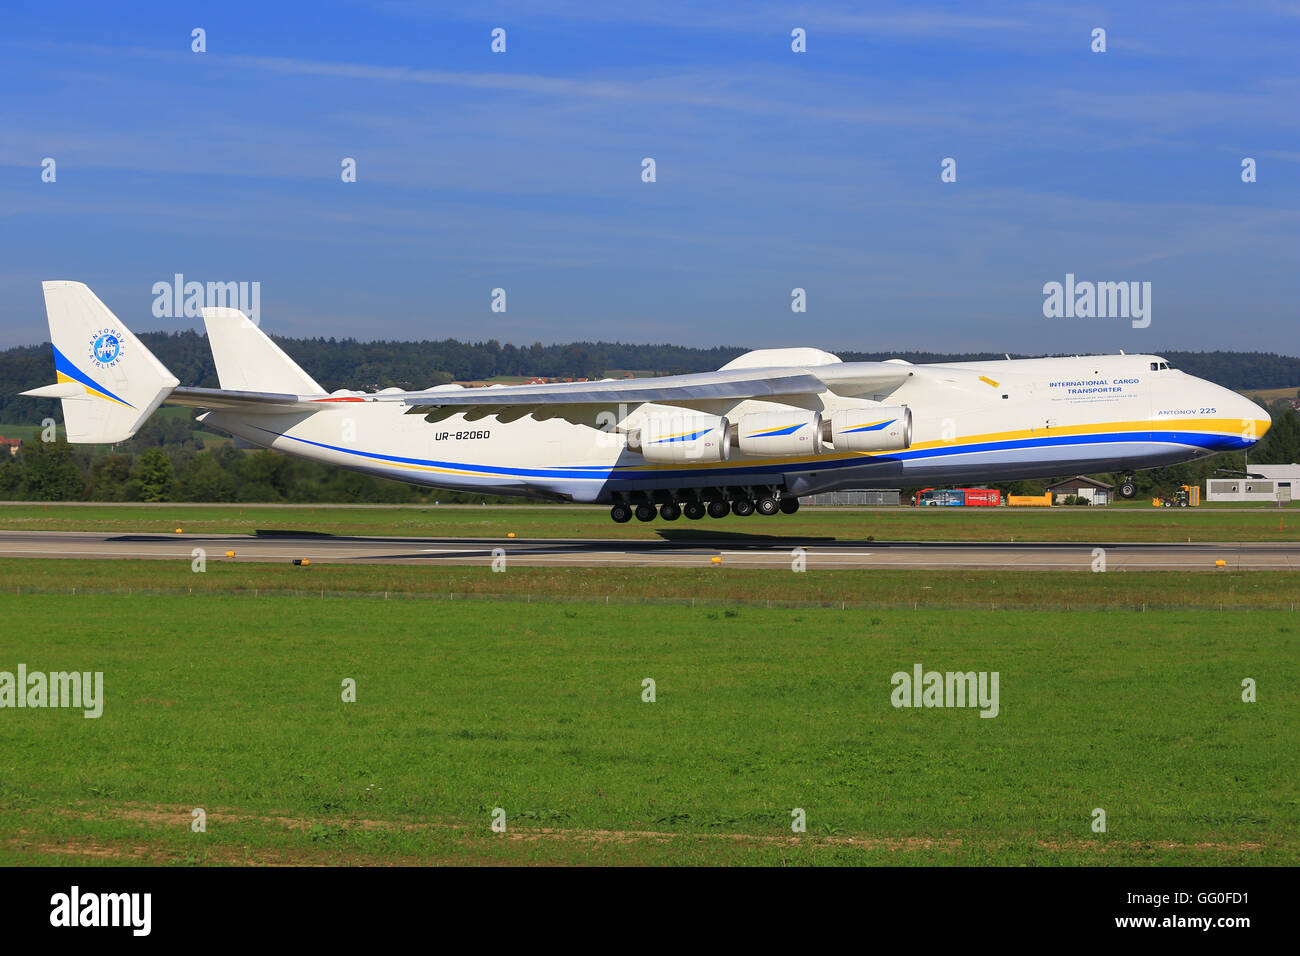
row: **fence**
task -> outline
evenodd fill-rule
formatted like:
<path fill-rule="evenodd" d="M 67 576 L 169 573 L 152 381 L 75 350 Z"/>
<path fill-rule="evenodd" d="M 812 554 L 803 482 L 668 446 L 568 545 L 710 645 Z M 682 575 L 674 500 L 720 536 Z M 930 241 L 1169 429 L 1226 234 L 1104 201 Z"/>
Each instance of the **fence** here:
<path fill-rule="evenodd" d="M 803 504 L 817 506 L 899 506 L 901 490 L 897 489 L 882 489 L 880 490 L 865 490 L 830 492 L 814 495 L 802 500 Z"/>

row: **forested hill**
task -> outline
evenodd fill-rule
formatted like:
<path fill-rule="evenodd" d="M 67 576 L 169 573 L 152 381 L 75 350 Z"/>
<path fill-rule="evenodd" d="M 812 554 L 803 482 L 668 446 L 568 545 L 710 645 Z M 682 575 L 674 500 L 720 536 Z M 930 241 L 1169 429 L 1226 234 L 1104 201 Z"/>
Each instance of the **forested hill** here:
<path fill-rule="evenodd" d="M 670 345 L 637 345 L 605 342 L 518 346 L 493 340 L 471 343 L 453 340 L 408 342 L 275 338 L 279 345 L 327 389 L 423 388 L 455 380 L 481 380 L 502 376 L 523 376 L 599 378 L 616 369 L 667 374 L 713 370 L 747 350 L 742 347 L 694 348 Z M 1153 350 L 1187 372 L 1236 390 L 1300 386 L 1300 358 L 1260 352 L 1194 352 Z M 20 398 L 17 392 L 53 382 L 52 353 L 48 344 L 0 351 L 0 422 L 36 421 L 55 410 L 53 401 Z M 205 334 L 189 331 L 142 333 L 140 337 L 184 385 L 218 386 Z M 1002 353 L 963 354 L 918 352 L 874 353 L 844 351 L 836 353 L 846 361 L 875 361 L 898 357 L 918 364 L 1002 359 Z"/>

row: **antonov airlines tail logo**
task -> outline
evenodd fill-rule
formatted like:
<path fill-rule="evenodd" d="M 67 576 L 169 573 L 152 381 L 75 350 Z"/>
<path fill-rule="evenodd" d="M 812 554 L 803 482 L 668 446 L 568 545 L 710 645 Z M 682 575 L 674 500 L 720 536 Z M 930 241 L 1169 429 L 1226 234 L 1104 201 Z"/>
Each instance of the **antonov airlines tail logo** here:
<path fill-rule="evenodd" d="M 122 357 L 122 335 L 117 329 L 100 329 L 92 335 L 90 344 L 89 357 L 94 364 L 101 368 L 109 368 L 115 366 Z"/>

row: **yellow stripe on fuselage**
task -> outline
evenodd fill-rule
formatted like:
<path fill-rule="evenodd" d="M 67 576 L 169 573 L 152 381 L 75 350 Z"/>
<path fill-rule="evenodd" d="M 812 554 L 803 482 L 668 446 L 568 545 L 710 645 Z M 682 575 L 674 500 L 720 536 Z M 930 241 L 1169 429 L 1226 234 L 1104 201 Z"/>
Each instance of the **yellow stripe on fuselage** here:
<path fill-rule="evenodd" d="M 1189 431 L 1225 435 L 1240 435 L 1251 422 L 1234 419 L 1185 418 L 1086 424 L 1011 430 L 967 436 L 950 441 L 938 440 L 912 443 L 905 451 L 945 448 L 959 449 L 963 446 L 1050 436 L 1091 435 L 1139 431 Z M 742 459 L 719 462 L 691 463 L 693 468 L 710 469 L 777 464 L 800 464 L 894 455 L 899 451 L 847 452 L 782 458 Z M 614 470 L 680 470 L 681 464 L 645 464 L 617 466 Z M 1256 420 L 1254 438 L 1261 438 L 1271 425 L 1271 421 Z"/>

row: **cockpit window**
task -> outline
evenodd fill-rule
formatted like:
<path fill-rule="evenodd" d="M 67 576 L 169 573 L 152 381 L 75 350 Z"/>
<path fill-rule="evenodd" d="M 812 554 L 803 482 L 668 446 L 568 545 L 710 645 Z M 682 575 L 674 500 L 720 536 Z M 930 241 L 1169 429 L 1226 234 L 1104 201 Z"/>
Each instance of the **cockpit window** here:
<path fill-rule="evenodd" d="M 1167 362 L 1160 362 L 1160 370 L 1168 370 L 1169 366 Z"/>
<path fill-rule="evenodd" d="M 1157 363 L 1153 362 L 1150 365 L 1150 371 L 1157 371 L 1159 367 Z"/>

